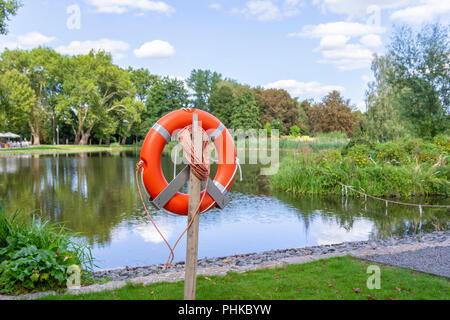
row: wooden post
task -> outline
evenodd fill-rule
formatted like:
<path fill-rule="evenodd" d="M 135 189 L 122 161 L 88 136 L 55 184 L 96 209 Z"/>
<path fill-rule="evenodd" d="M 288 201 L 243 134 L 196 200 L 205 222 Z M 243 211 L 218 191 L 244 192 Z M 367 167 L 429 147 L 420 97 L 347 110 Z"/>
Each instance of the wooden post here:
<path fill-rule="evenodd" d="M 198 247 L 199 221 L 199 213 L 194 218 L 194 220 L 187 232 L 186 260 L 185 267 L 185 276 L 184 299 L 187 300 L 195 300 L 196 294 L 196 279 L 197 269 Z M 201 185 L 201 181 L 191 170 L 190 174 L 189 191 L 188 225 L 190 223 L 200 202 Z M 192 133 L 194 148 L 194 154 L 201 159 L 202 155 L 202 133 L 198 125 L 198 115 L 194 113 L 193 116 L 193 133 Z"/>

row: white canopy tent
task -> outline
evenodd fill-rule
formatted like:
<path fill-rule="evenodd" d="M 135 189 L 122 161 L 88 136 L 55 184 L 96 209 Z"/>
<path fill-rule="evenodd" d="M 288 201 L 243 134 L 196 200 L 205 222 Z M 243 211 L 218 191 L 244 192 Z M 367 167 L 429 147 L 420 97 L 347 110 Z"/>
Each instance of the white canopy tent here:
<path fill-rule="evenodd" d="M 7 133 L 0 133 L 0 138 L 16 139 L 20 139 L 21 137 L 20 135 L 14 134 L 9 132 Z"/>

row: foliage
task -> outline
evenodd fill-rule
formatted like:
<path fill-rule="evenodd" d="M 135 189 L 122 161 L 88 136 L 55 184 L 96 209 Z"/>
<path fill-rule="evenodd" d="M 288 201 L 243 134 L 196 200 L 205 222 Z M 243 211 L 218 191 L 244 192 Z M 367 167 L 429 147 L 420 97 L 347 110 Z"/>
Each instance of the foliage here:
<path fill-rule="evenodd" d="M 301 131 L 299 127 L 295 125 L 290 128 L 290 135 L 294 137 L 300 137 L 301 135 Z"/>
<path fill-rule="evenodd" d="M 316 133 L 339 132 L 344 132 L 353 137 L 354 129 L 354 116 L 350 107 L 350 102 L 343 99 L 339 92 L 333 91 L 326 96 L 321 103 L 312 107 L 308 110 L 308 114 L 310 121 L 312 131 Z"/>
<path fill-rule="evenodd" d="M 449 86 L 450 80 L 450 42 L 448 41 L 449 27 L 437 24 L 423 26 L 422 30 L 415 34 L 410 27 L 404 26 L 396 30 L 388 53 L 392 70 L 389 76 L 389 83 L 394 87 L 399 111 L 402 117 L 407 120 L 414 134 L 420 137 L 430 139 L 438 134 L 446 131 L 449 127 L 448 112 L 449 114 L 450 92 Z"/>
<path fill-rule="evenodd" d="M 346 157 L 345 158 L 345 159 L 350 161 L 356 165 L 360 167 L 364 167 L 369 165 L 371 162 L 371 156 L 370 154 L 371 150 L 365 145 L 357 145 L 348 150 Z"/>
<path fill-rule="evenodd" d="M 9 216 L 0 205 L 0 261 L 0 292 L 9 294 L 31 290 L 39 290 L 55 288 L 65 285 L 67 277 L 67 268 L 72 265 L 79 265 L 91 269 L 93 260 L 89 247 L 82 242 L 73 239 L 74 235 L 70 234 L 62 227 L 44 222 L 31 221 L 29 216 L 19 211 Z"/>
<path fill-rule="evenodd" d="M 218 73 L 208 70 L 204 70 L 196 69 L 191 72 L 190 77 L 186 81 L 189 88 L 194 91 L 194 99 L 192 102 L 193 107 L 204 110 L 208 111 L 208 102 L 213 91 L 215 91 L 218 85 L 222 80 L 222 75 Z"/>
<path fill-rule="evenodd" d="M 34 107 L 36 99 L 35 94 L 29 83 L 28 78 L 24 75 L 13 69 L 14 70 L 9 70 L 0 75 L 0 94 L 2 109 L 0 109 L 1 118 L 0 129 L 3 130 L 9 129 L 10 131 L 19 132 L 23 128 L 28 126 L 28 121 L 32 118 L 31 113 Z"/>
<path fill-rule="evenodd" d="M 433 140 L 433 144 L 437 146 L 441 154 L 450 155 L 450 135 L 448 134 L 440 134 L 436 136 L 435 136 Z"/>
<path fill-rule="evenodd" d="M 369 88 L 366 94 L 368 107 L 367 116 L 367 132 L 369 137 L 374 140 L 382 142 L 399 138 L 406 134 L 406 129 L 401 120 L 396 92 L 389 79 L 392 77 L 393 69 L 390 56 L 382 57 L 376 55 L 371 67 L 375 77 L 375 81 L 369 84 Z"/>
<path fill-rule="evenodd" d="M 408 196 L 438 194 L 448 195 L 450 192 L 448 156 L 439 153 L 439 146 L 419 139 L 411 140 L 404 139 L 393 142 L 381 143 L 363 142 L 344 148 L 339 156 L 333 151 L 322 151 L 318 153 L 307 153 L 297 154 L 295 158 L 288 158 L 282 162 L 278 173 L 271 180 L 271 186 L 276 189 L 297 193 L 314 194 L 341 194 L 341 187 L 339 183 L 343 183 L 377 196 Z"/>
<path fill-rule="evenodd" d="M 279 134 L 281 135 L 283 133 L 284 129 L 283 124 L 280 120 L 276 119 L 274 119 L 271 123 L 271 130 L 278 130 Z"/>
<path fill-rule="evenodd" d="M 271 127 L 270 123 L 266 123 L 263 128 L 267 133 L 267 136 L 270 137 L 271 137 Z"/>
<path fill-rule="evenodd" d="M 13 50 L 11 51 L 6 49 L 0 56 L 0 71 L 6 78 L 3 83 L 2 94 L 3 98 L 2 104 L 16 108 L 24 107 L 24 109 L 16 111 L 16 113 L 24 112 L 24 117 L 26 117 L 27 125 L 33 137 L 33 141 L 35 145 L 39 145 L 42 135 L 43 119 L 47 116 L 52 113 L 56 104 L 55 97 L 59 88 L 57 84 L 62 75 L 60 55 L 51 49 L 43 48 L 39 48 L 29 51 Z M 18 90 L 26 90 L 29 97 L 29 101 L 15 106 L 14 93 Z M 34 93 L 34 100 L 29 92 L 31 88 Z"/>
<path fill-rule="evenodd" d="M 16 15 L 18 10 L 22 5 L 22 2 L 19 0 L 0 0 L 0 34 L 4 35 L 8 33 L 6 24 L 9 19 L 10 21 L 10 16 Z"/>
<path fill-rule="evenodd" d="M 285 134 L 285 135 L 289 134 L 289 128 L 299 123 L 299 111 L 297 105 L 297 101 L 292 98 L 287 91 L 280 89 L 264 89 L 259 87 L 252 90 L 260 112 L 259 118 L 262 123 L 274 123 L 274 121 L 278 121 L 281 125 L 276 128 L 272 126 L 272 128 L 280 130 L 280 135 Z"/>
<path fill-rule="evenodd" d="M 230 125 L 232 129 L 255 129 L 260 128 L 261 125 L 259 121 L 259 111 L 254 97 L 252 91 L 246 87 L 242 87 L 235 90 L 234 96 L 233 111 L 231 115 L 230 121 Z"/>
<path fill-rule="evenodd" d="M 311 107 L 311 103 L 313 103 L 309 100 L 304 100 L 297 104 L 297 113 L 298 119 L 296 125 L 298 125 L 301 130 L 302 134 L 309 134 L 310 132 L 310 121 L 308 117 L 307 112 Z"/>
<path fill-rule="evenodd" d="M 397 267 L 386 266 L 360 260 L 353 257 L 346 256 L 319 260 L 303 264 L 293 264 L 275 268 L 264 268 L 243 273 L 230 272 L 222 276 L 197 276 L 197 300 L 309 300 L 399 300 L 448 299 L 448 279 Z M 184 281 L 172 283 L 163 282 L 146 285 L 130 283 L 123 288 L 81 295 L 52 295 L 42 298 L 46 300 L 176 300 L 182 300 Z M 366 285 L 368 276 L 367 271 L 369 265 L 377 265 L 382 269 L 381 290 L 369 290 Z"/>
<path fill-rule="evenodd" d="M 135 103 L 134 97 L 136 93 L 132 85 L 129 73 L 111 63 L 111 55 L 101 52 L 97 52 L 91 51 L 88 55 L 84 55 L 67 58 L 66 71 L 71 75 L 65 78 L 62 84 L 63 92 L 59 98 L 57 109 L 64 117 L 67 123 L 71 125 L 75 134 L 75 144 L 86 145 L 96 125 L 104 121 L 108 123 L 114 123 L 116 127 L 121 121 L 126 120 L 134 122 L 138 120 L 137 109 L 141 108 L 141 104 Z"/>
<path fill-rule="evenodd" d="M 231 123 L 230 119 L 233 111 L 234 97 L 233 89 L 229 86 L 225 84 L 220 84 L 218 88 L 211 94 L 209 101 L 209 108 L 212 114 L 218 118 L 226 127 L 230 127 Z"/>

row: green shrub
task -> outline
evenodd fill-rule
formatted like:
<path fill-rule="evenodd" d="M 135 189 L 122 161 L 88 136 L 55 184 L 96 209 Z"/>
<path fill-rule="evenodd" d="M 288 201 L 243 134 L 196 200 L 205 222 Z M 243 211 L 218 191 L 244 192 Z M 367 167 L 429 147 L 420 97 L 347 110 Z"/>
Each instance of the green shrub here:
<path fill-rule="evenodd" d="M 299 127 L 295 125 L 290 128 L 290 135 L 294 137 L 300 137 L 301 135 L 301 131 Z"/>
<path fill-rule="evenodd" d="M 325 155 L 324 160 L 327 162 L 335 164 L 340 163 L 344 160 L 343 159 L 341 153 L 337 151 L 330 151 Z"/>
<path fill-rule="evenodd" d="M 270 123 L 266 123 L 264 127 L 264 130 L 266 130 L 268 138 L 269 137 L 271 136 L 271 127 Z"/>
<path fill-rule="evenodd" d="M 348 149 L 347 153 L 345 157 L 345 160 L 350 161 L 356 165 L 360 167 L 364 167 L 367 166 L 372 163 L 371 158 L 371 149 L 366 145 L 356 145 L 349 149 Z"/>
<path fill-rule="evenodd" d="M 376 144 L 375 142 L 367 138 L 359 136 L 352 139 L 350 141 L 342 150 L 341 152 L 343 156 L 347 155 L 348 151 L 353 147 L 357 145 L 363 145 L 367 146 L 371 150 L 375 148 Z"/>
<path fill-rule="evenodd" d="M 445 134 L 442 134 L 435 136 L 433 140 L 433 144 L 437 146 L 441 154 L 448 155 L 450 155 L 450 136 Z"/>
<path fill-rule="evenodd" d="M 19 293 L 34 290 L 54 289 L 65 285 L 68 267 L 72 265 L 78 265 L 89 272 L 93 266 L 93 259 L 90 249 L 84 242 L 74 240 L 74 235 L 67 232 L 63 227 L 45 222 L 38 223 L 34 219 L 30 221 L 29 216 L 19 212 L 8 215 L 0 204 L 0 262 L 0 293 Z"/>
<path fill-rule="evenodd" d="M 376 158 L 377 162 L 382 163 L 384 162 L 396 165 L 406 164 L 408 161 L 408 155 L 405 149 L 397 144 L 390 142 L 385 142 L 387 143 L 378 144 L 375 149 L 376 153 Z"/>
<path fill-rule="evenodd" d="M 113 142 L 115 143 L 111 143 L 110 146 L 112 148 L 116 148 L 121 147 L 121 144 L 117 142 Z"/>
<path fill-rule="evenodd" d="M 283 125 L 281 121 L 277 119 L 274 119 L 271 124 L 270 127 L 271 125 L 271 130 L 278 130 L 280 135 L 282 135 L 284 130 Z"/>
<path fill-rule="evenodd" d="M 411 161 L 420 163 L 424 163 L 435 164 L 438 160 L 440 156 L 441 152 L 438 146 L 432 143 L 428 142 L 421 139 L 411 139 L 407 141 L 403 140 L 402 143 L 407 153 L 409 153 L 411 157 Z"/>

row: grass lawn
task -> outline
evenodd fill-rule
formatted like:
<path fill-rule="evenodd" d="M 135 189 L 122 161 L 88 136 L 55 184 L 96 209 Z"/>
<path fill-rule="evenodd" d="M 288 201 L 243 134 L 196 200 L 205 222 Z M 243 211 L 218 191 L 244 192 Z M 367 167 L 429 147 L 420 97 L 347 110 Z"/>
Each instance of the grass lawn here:
<path fill-rule="evenodd" d="M 87 146 L 71 145 L 43 145 L 35 147 L 33 146 L 26 148 L 0 149 L 0 155 L 11 154 L 29 153 L 34 154 L 57 153 L 66 153 L 89 152 L 93 152 L 112 151 L 110 150 L 119 151 L 134 150 L 137 146 L 129 145 L 114 146 L 102 145 L 91 145 Z"/>
<path fill-rule="evenodd" d="M 235 273 L 230 273 L 225 276 L 199 276 L 197 280 L 197 300 L 204 300 L 273 300 L 289 300 L 293 299 L 310 300 L 324 300 L 349 299 L 353 300 L 392 299 L 404 300 L 409 299 L 450 299 L 450 280 L 444 277 L 439 277 L 400 268 L 380 265 L 381 275 L 381 289 L 368 290 L 366 283 L 368 278 L 371 274 L 367 274 L 367 267 L 376 263 L 359 260 L 352 257 L 339 257 L 300 265 L 290 265 L 274 269 L 262 269 L 241 274 Z M 116 290 L 82 295 L 62 295 L 50 296 L 43 298 L 49 300 L 176 300 L 183 299 L 184 282 L 180 281 L 175 283 L 157 283 L 145 286 L 138 284 L 129 284 L 125 287 Z"/>

